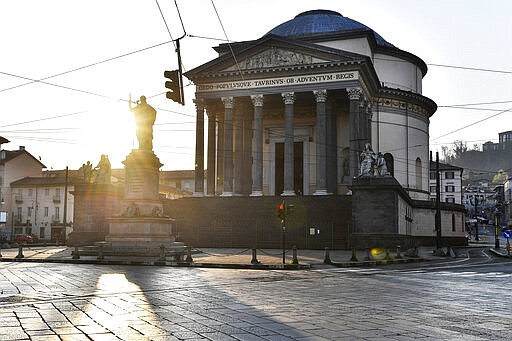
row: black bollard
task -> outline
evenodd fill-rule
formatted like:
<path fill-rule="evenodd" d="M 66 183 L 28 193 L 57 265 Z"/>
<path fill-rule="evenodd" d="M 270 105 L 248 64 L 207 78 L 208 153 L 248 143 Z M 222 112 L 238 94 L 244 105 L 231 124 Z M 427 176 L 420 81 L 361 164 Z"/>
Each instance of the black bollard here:
<path fill-rule="evenodd" d="M 260 261 L 258 261 L 257 256 L 257 250 L 256 248 L 252 248 L 252 255 L 251 264 L 260 264 Z"/>
<path fill-rule="evenodd" d="M 358 260 L 356 256 L 356 249 L 354 246 L 352 249 L 352 255 L 350 261 L 357 262 Z"/>
<path fill-rule="evenodd" d="M 324 264 L 331 264 L 332 262 L 330 258 L 330 255 L 329 248 L 327 247 L 324 248 L 325 252 L 324 259 Z"/>
<path fill-rule="evenodd" d="M 292 264 L 299 264 L 297 254 L 297 248 L 294 244 L 294 246 L 292 246 L 293 257 L 292 260 Z"/>
<path fill-rule="evenodd" d="M 389 250 L 390 249 L 386 248 L 386 254 L 385 259 L 386 261 L 391 260 L 391 258 L 389 254 Z"/>
<path fill-rule="evenodd" d="M 98 247 L 98 254 L 97 258 L 98 260 L 102 260 L 104 259 L 103 250 L 103 244 L 99 244 Z"/>
<path fill-rule="evenodd" d="M 402 257 L 400 251 L 400 245 L 397 245 L 396 254 L 395 260 L 396 259 L 402 259 Z"/>
<path fill-rule="evenodd" d="M 192 252 L 192 248 L 190 245 L 187 249 L 187 256 L 185 261 L 188 263 L 193 263 Z"/>
<path fill-rule="evenodd" d="M 166 260 L 165 253 L 165 247 L 162 243 L 160 246 L 160 252 L 159 261 L 164 261 Z"/>
<path fill-rule="evenodd" d="M 74 250 L 72 257 L 72 259 L 80 259 L 79 250 L 78 246 L 75 245 Z"/>
<path fill-rule="evenodd" d="M 24 258 L 23 252 L 23 248 L 22 244 L 20 244 L 18 250 L 18 255 L 14 258 Z"/>
<path fill-rule="evenodd" d="M 374 260 L 372 258 L 370 249 L 367 249 L 366 255 L 364 259 L 364 261 L 370 261 Z"/>

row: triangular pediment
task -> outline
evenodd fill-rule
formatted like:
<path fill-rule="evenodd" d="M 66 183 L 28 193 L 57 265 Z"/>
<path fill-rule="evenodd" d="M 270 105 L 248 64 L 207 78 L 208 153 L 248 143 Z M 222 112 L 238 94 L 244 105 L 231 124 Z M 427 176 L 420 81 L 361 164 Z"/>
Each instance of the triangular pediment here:
<path fill-rule="evenodd" d="M 258 40 L 234 44 L 219 57 L 196 68 L 184 74 L 191 79 L 202 76 L 228 72 L 235 72 L 239 70 L 246 71 L 268 70 L 272 68 L 295 67 L 314 64 L 348 62 L 365 60 L 369 57 L 308 42 L 294 40 L 273 36 L 266 36 Z"/>
<path fill-rule="evenodd" d="M 239 67 L 243 70 L 259 69 L 272 67 L 295 66 L 306 64 L 329 62 L 330 60 L 325 58 L 321 58 L 310 53 L 308 54 L 301 51 L 273 46 L 272 47 L 241 60 L 238 61 L 238 66 L 236 64 L 226 68 L 222 71 L 235 71 Z"/>

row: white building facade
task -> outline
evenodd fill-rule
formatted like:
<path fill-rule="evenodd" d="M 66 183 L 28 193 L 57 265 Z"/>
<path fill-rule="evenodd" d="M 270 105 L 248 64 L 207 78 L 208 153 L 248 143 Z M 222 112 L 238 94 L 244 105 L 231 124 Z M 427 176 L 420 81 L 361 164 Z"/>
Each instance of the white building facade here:
<path fill-rule="evenodd" d="M 366 143 L 370 143 L 374 151 L 383 153 L 389 170 L 413 199 L 429 200 L 429 155 L 428 134 L 429 118 L 437 108 L 435 103 L 422 95 L 422 79 L 427 71 L 426 64 L 418 57 L 391 44 L 365 25 L 332 11 L 316 10 L 302 13 L 271 30 L 260 39 L 215 47 L 219 57 L 186 73 L 196 86 L 197 127 L 196 132 L 196 166 L 200 169 L 207 168 L 205 189 L 202 172 L 196 172 L 195 195 L 253 195 L 345 195 L 353 177 L 359 173 L 359 156 Z M 204 116 L 205 112 L 208 117 L 207 161 L 205 165 Z"/>

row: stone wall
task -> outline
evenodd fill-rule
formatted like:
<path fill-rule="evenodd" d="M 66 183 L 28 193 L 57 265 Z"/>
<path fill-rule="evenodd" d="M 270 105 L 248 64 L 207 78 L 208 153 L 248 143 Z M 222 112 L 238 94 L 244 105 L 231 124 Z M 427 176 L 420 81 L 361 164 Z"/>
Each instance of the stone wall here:
<path fill-rule="evenodd" d="M 79 184 L 74 186 L 73 196 L 74 194 L 74 207 L 73 230 L 68 237 L 68 245 L 75 245 L 75 243 L 82 245 L 92 244 L 96 241 L 102 241 L 108 232 L 109 228 L 107 218 L 121 214 L 119 206 L 124 193 L 124 187 L 107 184 Z"/>
<path fill-rule="evenodd" d="M 188 244 L 197 247 L 280 248 L 282 235 L 281 222 L 278 216 L 278 206 L 281 201 L 281 197 L 266 196 L 262 197 L 205 197 L 185 198 L 174 200 L 167 200 L 164 204 L 164 213 L 175 219 L 178 238 Z M 287 249 L 295 244 L 298 248 L 321 249 L 327 247 L 344 249 L 348 247 L 349 229 L 351 218 L 351 196 L 299 196 L 301 197 L 286 197 L 286 205 L 293 205 L 293 209 L 287 213 L 285 238 Z"/>

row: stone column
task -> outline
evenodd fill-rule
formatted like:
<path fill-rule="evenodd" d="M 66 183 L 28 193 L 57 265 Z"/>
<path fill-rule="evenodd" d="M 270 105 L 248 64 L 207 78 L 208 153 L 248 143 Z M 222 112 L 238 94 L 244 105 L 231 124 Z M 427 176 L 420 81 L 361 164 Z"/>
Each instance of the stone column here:
<path fill-rule="evenodd" d="M 361 135 L 361 120 L 360 105 L 362 97 L 362 92 L 361 88 L 347 88 L 348 95 L 350 104 L 349 105 L 349 120 L 350 124 L 349 139 L 349 147 L 350 169 L 350 179 L 358 175 L 359 163 L 359 156 L 363 149 L 361 145 L 361 141 L 363 138 Z"/>
<path fill-rule="evenodd" d="M 284 116 L 285 135 L 284 150 L 284 190 L 282 196 L 295 196 L 294 183 L 294 113 L 294 106 L 295 96 L 293 92 L 288 92 L 286 93 L 282 93 L 282 97 L 285 105 Z"/>
<path fill-rule="evenodd" d="M 197 114 L 196 119 L 196 140 L 195 169 L 195 185 L 194 196 L 204 196 L 204 111 L 205 107 L 203 99 L 195 99 L 194 102 L 196 106 L 196 110 Z"/>
<path fill-rule="evenodd" d="M 215 196 L 216 174 L 215 170 L 216 160 L 216 117 L 215 113 L 208 113 L 208 135 L 207 158 L 207 189 L 206 194 L 209 196 Z"/>
<path fill-rule="evenodd" d="M 327 143 L 327 125 L 326 108 L 327 90 L 317 90 L 313 92 L 316 99 L 316 176 L 316 189 L 313 195 L 327 195 Z"/>
<path fill-rule="evenodd" d="M 263 95 L 253 95 L 251 97 L 254 107 L 253 135 L 252 144 L 252 191 L 251 196 L 263 196 L 263 107 L 264 99 Z"/>
<path fill-rule="evenodd" d="M 233 159 L 234 167 L 234 194 L 238 196 L 243 194 L 242 182 L 243 174 L 243 122 L 243 109 L 241 105 L 237 105 L 237 109 L 234 113 L 235 118 L 233 126 L 234 142 L 234 161 Z"/>
<path fill-rule="evenodd" d="M 250 195 L 252 192 L 252 144 L 253 126 L 252 128 L 253 115 L 251 114 L 252 110 L 252 106 L 248 101 L 244 105 L 243 132 L 244 137 L 243 138 L 244 142 L 243 151 L 242 183 L 243 195 Z"/>
<path fill-rule="evenodd" d="M 224 117 L 224 136 L 223 175 L 223 191 L 222 196 L 233 196 L 233 105 L 234 101 L 233 97 L 222 97 L 222 102 L 223 100 L 225 110 Z"/>
<path fill-rule="evenodd" d="M 223 191 L 224 167 L 224 135 L 225 127 L 224 122 L 223 115 L 218 115 L 217 118 L 217 177 L 217 195 L 221 195 Z"/>

